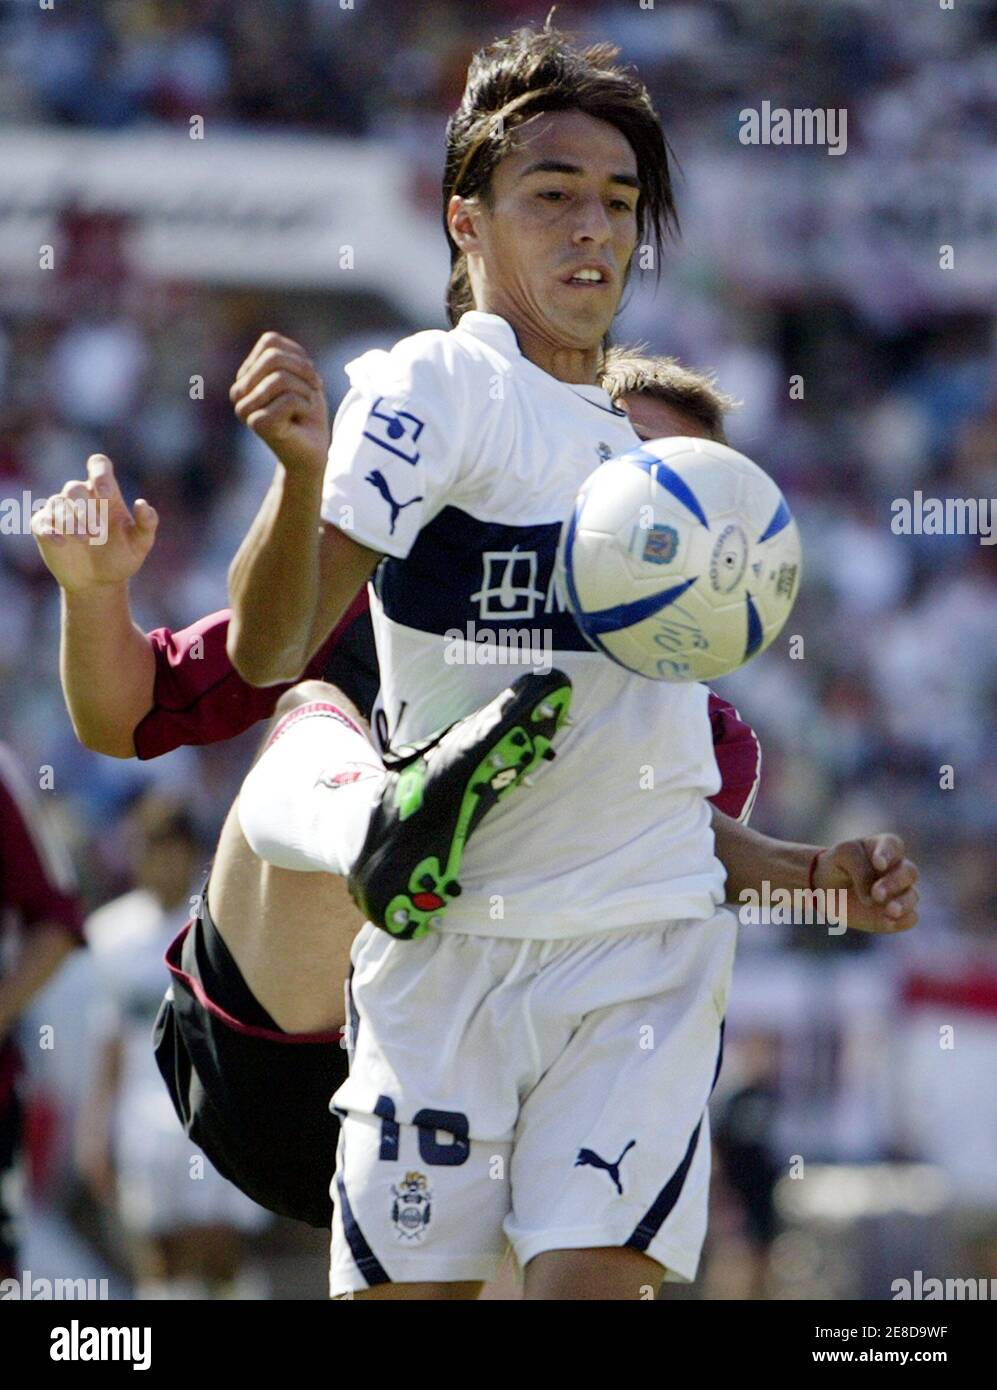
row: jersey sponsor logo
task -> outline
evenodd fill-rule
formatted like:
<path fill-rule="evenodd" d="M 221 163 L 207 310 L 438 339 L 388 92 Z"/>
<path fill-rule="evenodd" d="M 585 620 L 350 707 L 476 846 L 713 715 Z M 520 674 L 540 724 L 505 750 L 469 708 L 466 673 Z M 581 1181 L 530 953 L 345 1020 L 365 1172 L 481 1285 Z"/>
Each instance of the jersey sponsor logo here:
<path fill-rule="evenodd" d="M 392 1202 L 391 1217 L 399 1241 L 420 1242 L 431 1220 L 432 1193 L 425 1175 L 416 1171 L 408 1171 L 397 1186 L 391 1186 Z"/>
<path fill-rule="evenodd" d="M 471 600 L 479 602 L 479 617 L 483 620 L 503 618 L 533 618 L 537 600 L 545 599 L 545 592 L 536 588 L 538 558 L 536 550 L 520 552 L 517 545 L 511 551 L 485 551 L 482 555 L 483 576 L 480 589 L 471 595 Z"/>
<path fill-rule="evenodd" d="M 632 1139 L 626 1145 L 615 1162 L 609 1162 L 604 1159 L 593 1150 L 588 1148 L 580 1148 L 574 1167 L 589 1166 L 606 1171 L 616 1188 L 618 1193 L 622 1195 L 623 1189 L 620 1177 L 620 1164 L 629 1150 L 635 1146 L 636 1140 Z"/>
<path fill-rule="evenodd" d="M 424 428 L 424 422 L 409 411 L 395 410 L 384 404 L 385 397 L 381 396 L 376 399 L 368 417 L 363 433 L 364 437 L 412 466 L 417 464 L 421 456 L 419 450 L 415 447 Z"/>
<path fill-rule="evenodd" d="M 422 632 L 451 637 L 455 628 L 465 629 L 473 621 L 477 635 L 487 627 L 545 632 L 544 650 L 589 652 L 593 650 L 572 618 L 561 583 L 557 582 L 555 560 L 562 523 L 556 521 L 519 525 L 483 521 L 455 507 L 446 507 L 421 530 L 405 560 L 387 556 L 374 572 L 374 588 L 389 620 Z"/>
<path fill-rule="evenodd" d="M 423 500 L 421 495 L 399 503 L 392 495 L 389 484 L 380 470 L 375 469 L 365 477 L 365 481 L 374 486 L 387 503 L 390 509 L 390 535 L 394 534 L 396 523 L 401 513 L 406 507 Z"/>

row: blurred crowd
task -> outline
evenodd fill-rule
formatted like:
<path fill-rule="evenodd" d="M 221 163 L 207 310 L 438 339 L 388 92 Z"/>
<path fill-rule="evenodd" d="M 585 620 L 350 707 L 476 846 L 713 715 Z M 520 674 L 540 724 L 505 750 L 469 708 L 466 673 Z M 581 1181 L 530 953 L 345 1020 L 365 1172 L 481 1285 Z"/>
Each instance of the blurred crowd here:
<path fill-rule="evenodd" d="M 0 74 L 8 118 L 113 129 L 144 122 L 185 121 L 191 112 L 235 125 L 266 123 L 355 137 L 440 123 L 460 98 L 470 49 L 551 8 L 524 0 L 435 0 L 415 6 L 402 0 L 258 0 L 98 0 L 81 7 L 55 5 L 52 9 L 6 0 L 0 6 Z M 892 150 L 950 153 L 953 138 L 983 146 L 993 129 L 995 82 L 987 41 L 993 41 L 997 20 L 985 0 L 962 0 L 940 16 L 936 6 L 911 7 L 905 0 L 678 0 L 641 5 L 634 0 L 565 0 L 555 11 L 558 24 L 588 38 L 619 43 L 653 90 L 677 146 L 713 127 L 717 140 L 736 119 L 746 91 L 756 90 L 777 105 L 848 106 L 856 142 Z"/>
<path fill-rule="evenodd" d="M 719 1136 L 729 1158 L 712 1245 L 744 1252 L 744 1275 L 715 1283 L 715 1297 L 775 1288 L 781 1296 L 846 1296 L 864 1288 L 853 1251 L 829 1272 L 829 1242 L 801 1246 L 789 1198 L 772 1195 L 794 1154 L 816 1163 L 925 1162 L 946 1179 L 937 1210 L 962 1212 L 984 1245 L 979 1271 L 997 1275 L 997 1084 L 985 1060 L 997 1041 L 997 759 L 997 548 L 972 535 L 899 535 L 890 528 L 896 499 L 997 497 L 997 380 L 993 321 L 984 302 L 947 309 L 942 284 L 932 311 L 904 324 L 880 322 L 834 296 L 762 292 L 718 263 L 683 267 L 681 252 L 657 293 L 636 285 L 616 333 L 717 371 L 721 387 L 743 402 L 728 424 L 730 439 L 778 478 L 802 527 L 805 565 L 801 598 L 777 649 L 718 686 L 761 735 L 764 777 L 752 824 L 784 838 L 822 843 L 886 828 L 902 832 L 923 869 L 923 924 L 905 939 L 831 938 L 817 928 L 745 927 L 730 1016 L 728 1061 L 718 1093 Z M 226 390 L 258 333 L 274 326 L 307 345 L 337 405 L 349 357 L 425 326 L 335 295 L 156 283 L 120 274 L 123 227 L 107 216 L 67 210 L 62 232 L 72 252 L 33 293 L 0 294 L 0 497 L 46 496 L 80 474 L 95 449 L 113 457 L 127 498 L 146 496 L 162 516 L 156 547 L 134 586 L 135 617 L 142 626 L 181 626 L 225 604 L 225 572 L 272 472 L 268 452 L 233 418 Z M 548 7 L 493 0 L 408 5 L 399 0 L 241 0 L 112 0 L 51 10 L 0 0 L 0 87 L 4 119 L 15 124 L 116 128 L 203 115 L 231 125 L 393 139 L 413 152 L 415 197 L 432 202 L 438 185 L 443 117 L 458 100 L 471 48 Z M 742 105 L 848 105 L 850 147 L 968 162 L 995 132 L 997 12 L 965 0 L 946 13 L 896 0 L 708 0 L 641 7 L 572 1 L 557 12 L 563 26 L 619 43 L 650 85 L 688 179 L 703 148 L 730 140 Z M 204 860 L 249 759 L 255 736 L 145 764 L 110 761 L 79 749 L 62 706 L 57 667 L 59 599 L 28 535 L 4 534 L 0 551 L 0 726 L 32 779 L 51 768 L 50 807 L 74 853 L 92 909 L 133 886 L 125 811 L 147 786 L 184 797 L 201 838 Z M 935 1042 L 940 1024 L 955 1024 L 964 1048 L 945 1055 Z M 862 1211 L 886 1220 L 894 1208 L 881 1196 Z"/>

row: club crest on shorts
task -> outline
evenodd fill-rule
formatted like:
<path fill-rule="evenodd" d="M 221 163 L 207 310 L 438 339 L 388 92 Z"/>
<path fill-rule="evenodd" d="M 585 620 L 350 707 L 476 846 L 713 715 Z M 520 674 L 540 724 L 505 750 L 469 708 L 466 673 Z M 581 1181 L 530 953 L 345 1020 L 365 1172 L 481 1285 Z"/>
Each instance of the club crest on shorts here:
<path fill-rule="evenodd" d="M 392 1203 L 391 1216 L 398 1238 L 402 1240 L 417 1242 L 421 1239 L 430 1221 L 432 1194 L 425 1175 L 415 1171 L 408 1171 L 398 1186 L 392 1186 Z"/>

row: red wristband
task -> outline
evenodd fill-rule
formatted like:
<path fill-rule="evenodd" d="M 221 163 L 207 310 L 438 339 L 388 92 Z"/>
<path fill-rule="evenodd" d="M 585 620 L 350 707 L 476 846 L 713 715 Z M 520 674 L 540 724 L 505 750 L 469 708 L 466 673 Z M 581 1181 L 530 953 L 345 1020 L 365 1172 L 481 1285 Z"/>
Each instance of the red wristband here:
<path fill-rule="evenodd" d="M 811 891 L 816 891 L 814 879 L 818 861 L 820 857 L 825 851 L 825 849 L 821 849 L 816 852 L 811 861 L 808 874 L 808 886 Z"/>

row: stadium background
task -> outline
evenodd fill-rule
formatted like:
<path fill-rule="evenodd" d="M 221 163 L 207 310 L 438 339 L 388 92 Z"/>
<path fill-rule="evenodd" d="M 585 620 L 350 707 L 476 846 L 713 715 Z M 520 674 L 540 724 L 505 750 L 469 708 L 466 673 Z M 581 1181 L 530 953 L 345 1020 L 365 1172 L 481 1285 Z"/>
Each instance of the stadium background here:
<path fill-rule="evenodd" d="M 668 253 L 660 283 L 637 273 L 615 334 L 710 369 L 742 403 L 729 437 L 776 476 L 802 524 L 804 589 L 788 629 L 805 637 L 805 659 L 789 660 L 785 633 L 774 651 L 719 687 L 761 734 L 764 780 L 752 824 L 769 833 L 822 843 L 890 827 L 902 832 L 923 870 L 922 924 L 904 938 L 830 937 L 815 927 L 744 927 L 715 1112 L 727 1151 L 700 1281 L 673 1297 L 886 1298 L 896 1277 L 997 1275 L 997 955 L 995 944 L 997 549 L 969 536 L 896 536 L 890 530 L 892 500 L 913 495 L 985 498 L 997 495 L 993 300 L 997 222 L 997 20 L 975 0 L 738 0 L 611 4 L 569 2 L 556 20 L 579 35 L 618 42 L 650 87 L 682 170 L 677 192 L 684 236 Z M 45 497 L 79 474 L 92 450 L 114 458 L 128 500 L 143 494 L 161 512 L 160 540 L 133 589 L 140 624 L 181 626 L 225 603 L 225 570 L 270 477 L 270 455 L 233 417 L 226 394 L 236 366 L 260 331 L 273 326 L 301 341 L 318 361 L 335 406 L 349 357 L 422 327 L 441 326 L 447 252 L 437 213 L 443 130 L 474 47 L 524 20 L 543 20 L 546 4 L 309 0 L 57 2 L 6 2 L 0 16 L 0 495 Z M 73 852 L 91 909 L 130 886 L 125 810 L 149 784 L 190 798 L 209 847 L 249 758 L 255 736 L 143 765 L 97 758 L 75 743 L 57 677 L 58 594 L 28 535 L 4 534 L 0 562 L 0 725 L 30 776 L 51 767 L 55 786 L 43 794 Z M 69 1138 L 85 1049 L 86 960 L 79 954 L 32 1015 L 60 1021 L 71 1044 L 42 1055 L 30 1049 L 35 1203 L 23 1262 L 37 1274 L 118 1273 L 113 1224 L 79 1194 Z M 741 145 L 738 113 L 767 99 L 774 106 L 847 108 L 848 153 Z M 325 1241 L 277 1224 L 260 1241 L 275 1296 L 323 1296 Z M 777 1225 L 754 1244 L 746 1212 L 776 1181 Z M 938 1047 L 942 1024 L 955 1026 L 954 1050 Z M 39 269 L 39 247 L 54 247 L 54 269 Z M 941 245 L 954 247 L 954 269 L 939 269 Z M 942 765 L 954 768 L 954 788 L 941 790 Z"/>

